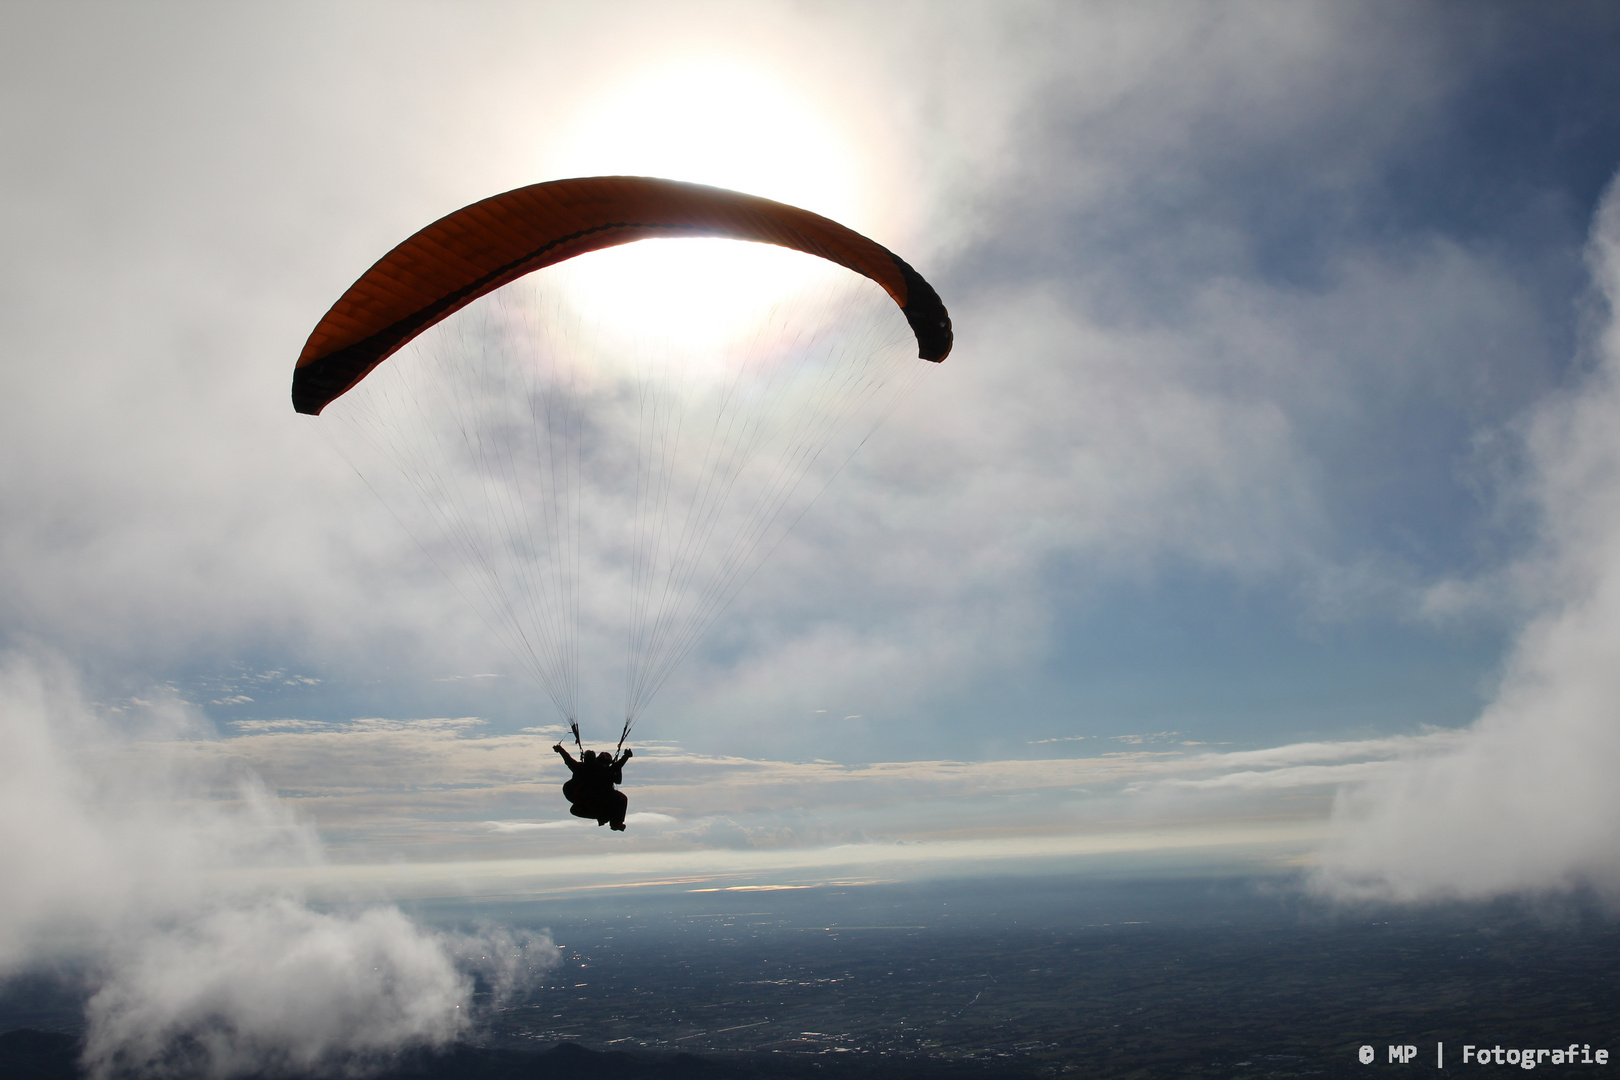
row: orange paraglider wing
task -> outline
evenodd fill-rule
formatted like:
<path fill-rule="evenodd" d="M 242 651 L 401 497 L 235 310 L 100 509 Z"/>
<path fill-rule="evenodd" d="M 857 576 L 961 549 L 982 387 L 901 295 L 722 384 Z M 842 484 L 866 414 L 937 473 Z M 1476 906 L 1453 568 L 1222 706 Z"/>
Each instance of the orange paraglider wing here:
<path fill-rule="evenodd" d="M 877 282 L 902 310 L 916 336 L 920 358 L 937 362 L 947 357 L 953 341 L 949 315 L 935 290 L 903 260 L 872 240 L 815 213 L 770 200 L 704 185 L 642 177 L 601 177 L 553 181 L 516 189 L 472 204 L 429 225 L 390 251 L 345 292 L 313 330 L 297 362 L 291 397 L 298 413 L 317 414 L 418 334 L 482 296 L 530 272 L 591 251 L 657 237 L 721 237 L 779 245 L 829 260 Z"/>

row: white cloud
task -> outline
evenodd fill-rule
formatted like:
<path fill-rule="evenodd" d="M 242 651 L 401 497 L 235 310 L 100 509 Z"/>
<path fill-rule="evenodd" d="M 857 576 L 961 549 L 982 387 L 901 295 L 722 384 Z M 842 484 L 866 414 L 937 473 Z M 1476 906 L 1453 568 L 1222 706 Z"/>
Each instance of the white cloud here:
<path fill-rule="evenodd" d="M 9 653 L 0 663 L 0 865 L 0 979 L 73 959 L 92 973 L 96 990 L 88 1005 L 86 1062 L 99 1075 L 113 1071 L 160 1072 L 181 1066 L 212 1077 L 259 1071 L 269 1075 L 362 1064 L 369 1055 L 443 1043 L 469 1029 L 473 972 L 506 989 L 554 959 L 549 940 L 490 933 L 481 938 L 445 936 L 416 925 L 394 907 L 364 903 L 347 913 L 314 910 L 287 886 L 262 885 L 265 873 L 287 874 L 320 866 L 324 859 L 315 832 L 240 764 L 220 769 L 199 749 L 207 730 L 182 704 L 161 705 L 143 715 L 142 737 L 133 741 L 98 719 L 63 666 Z"/>
<path fill-rule="evenodd" d="M 1612 775 L 1620 750 L 1620 576 L 1620 323 L 1620 186 L 1611 185 L 1593 224 L 1590 267 L 1610 311 L 1595 345 L 1595 366 L 1568 392 L 1538 407 L 1527 430 L 1531 466 L 1527 495 L 1541 507 L 1543 530 L 1539 550 L 1513 573 L 1525 604 L 1541 609 L 1519 635 L 1499 692 L 1479 720 L 1440 755 L 1406 758 L 1377 778 L 1345 789 L 1335 809 L 1333 842 L 1324 850 L 1320 887 L 1339 894 L 1412 900 L 1558 890 L 1585 883 L 1620 892 L 1620 789 Z"/>
<path fill-rule="evenodd" d="M 471 980 L 454 965 L 444 945 L 393 908 L 376 907 L 351 917 L 318 912 L 284 896 L 199 912 L 179 927 L 141 933 L 110 958 L 114 973 L 88 1003 L 86 1061 L 97 1075 L 128 1069 L 137 1072 L 199 1071 L 208 1076 L 298 1074 L 414 1046 L 443 1045 L 470 1028 Z"/>

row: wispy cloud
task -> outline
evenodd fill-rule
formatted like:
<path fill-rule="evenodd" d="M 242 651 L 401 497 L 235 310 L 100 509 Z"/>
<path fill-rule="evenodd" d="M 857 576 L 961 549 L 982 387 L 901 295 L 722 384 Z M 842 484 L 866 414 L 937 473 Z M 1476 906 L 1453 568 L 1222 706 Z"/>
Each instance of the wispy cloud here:
<path fill-rule="evenodd" d="M 853 764 L 698 755 L 667 744 L 634 759 L 627 770 L 631 831 L 614 839 L 612 849 L 635 865 L 707 851 L 772 853 L 773 865 L 821 864 L 830 850 L 863 845 L 924 844 L 940 861 L 955 843 L 972 860 L 990 857 L 973 838 L 995 836 L 1025 859 L 1086 846 L 1112 835 L 1107 849 L 1158 848 L 1163 831 L 1197 819 L 1206 844 L 1267 816 L 1304 832 L 1324 827 L 1338 788 L 1376 778 L 1407 762 L 1446 754 L 1466 736 L 1439 729 L 1420 735 L 1224 752 L 1172 743 L 1163 750 L 1136 746 L 1086 757 L 976 761 L 928 760 Z M 321 828 L 339 863 L 399 857 L 426 865 L 448 860 L 533 860 L 535 866 L 603 855 L 602 840 L 591 823 L 565 816 L 559 786 L 566 777 L 541 735 L 500 735 L 465 721 L 424 721 L 322 725 L 316 730 L 264 730 L 223 741 L 186 743 L 181 752 L 207 759 L 215 769 L 251 765 Z"/>
<path fill-rule="evenodd" d="M 491 821 L 483 823 L 495 833 L 517 833 L 568 828 L 591 828 L 595 823 L 577 817 L 563 819 L 536 821 Z M 634 825 L 654 825 L 674 823 L 679 819 L 669 815 L 653 812 L 637 812 L 626 815 L 626 823 Z"/>

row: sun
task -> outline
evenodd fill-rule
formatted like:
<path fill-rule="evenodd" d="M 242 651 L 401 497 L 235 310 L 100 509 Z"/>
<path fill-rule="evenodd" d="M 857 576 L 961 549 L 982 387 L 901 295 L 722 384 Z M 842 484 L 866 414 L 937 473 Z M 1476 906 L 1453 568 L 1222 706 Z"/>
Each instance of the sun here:
<path fill-rule="evenodd" d="M 740 191 L 799 206 L 845 223 L 862 216 L 851 139 L 816 104 L 766 69 L 733 57 L 693 56 L 638 72 L 585 106 L 566 130 L 555 160 L 560 176 L 637 175 L 691 181 Z M 720 240 L 650 240 L 575 258 L 561 277 L 566 294 L 588 320 L 642 335 L 653 333 L 689 349 L 715 348 L 747 332 L 751 315 L 826 276 L 815 258 L 759 244 Z"/>
<path fill-rule="evenodd" d="M 851 140 L 819 106 L 766 69 L 728 56 L 693 56 L 643 71 L 582 108 L 561 142 L 559 163 L 568 175 L 643 175 L 698 182 L 743 191 L 799 206 L 843 222 L 859 214 Z"/>

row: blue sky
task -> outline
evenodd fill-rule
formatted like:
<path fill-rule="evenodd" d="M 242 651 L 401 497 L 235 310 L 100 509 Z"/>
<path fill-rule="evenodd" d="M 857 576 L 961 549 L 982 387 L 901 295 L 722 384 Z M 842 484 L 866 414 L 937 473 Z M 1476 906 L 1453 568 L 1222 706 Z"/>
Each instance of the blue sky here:
<path fill-rule="evenodd" d="M 0 971 L 38 963 L 54 928 L 128 922 L 116 892 L 81 887 L 98 875 L 211 928 L 314 926 L 299 897 L 562 889 L 679 877 L 758 881 L 966 872 L 1000 856 L 1038 865 L 1130 852 L 1239 867 L 1304 868 L 1329 893 L 1418 900 L 1620 881 L 1613 649 L 1620 648 L 1616 294 L 1620 291 L 1619 15 L 1607 4 L 1006 4 L 356 5 L 7 5 L 0 19 L 0 618 L 10 781 L 4 858 L 40 860 L 39 890 L 10 897 Z M 548 750 L 556 717 L 456 593 L 287 403 L 292 360 L 329 303 L 381 253 L 429 220 L 489 194 L 549 178 L 612 173 L 665 175 L 738 187 L 822 210 L 902 253 L 936 285 L 952 311 L 958 344 L 846 470 L 646 714 L 630 794 L 639 818 L 614 853 L 564 819 Z M 138 803 L 147 839 L 125 843 L 123 813 Z M 160 888 L 141 867 L 184 867 Z"/>

